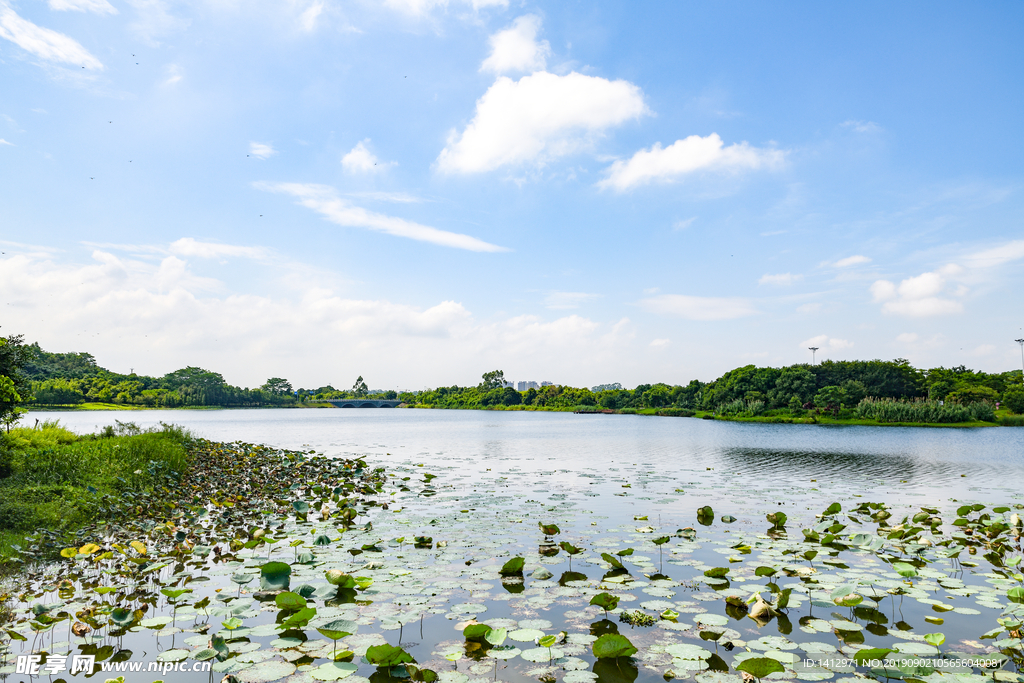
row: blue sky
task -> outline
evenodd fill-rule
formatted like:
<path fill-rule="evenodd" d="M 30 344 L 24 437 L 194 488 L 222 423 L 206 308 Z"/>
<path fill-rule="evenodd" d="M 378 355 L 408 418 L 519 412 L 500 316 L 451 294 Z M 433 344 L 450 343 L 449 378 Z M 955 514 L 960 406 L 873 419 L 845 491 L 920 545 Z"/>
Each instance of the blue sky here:
<path fill-rule="evenodd" d="M 705 381 L 741 364 L 781 365 L 807 361 L 814 345 L 820 358 L 907 358 L 921 366 L 962 364 L 995 372 L 1019 367 L 1024 323 L 1023 51 L 1024 9 L 1019 3 L 662 3 L 547 3 L 482 0 L 179 2 L 171 0 L 0 0 L 0 325 L 56 351 L 88 350 L 110 369 L 160 374 L 188 364 L 220 370 L 232 384 L 257 385 L 269 376 L 286 376 L 298 386 L 347 385 L 360 373 L 379 389 L 474 383 L 485 370 L 502 368 L 508 377 L 579 384 Z"/>

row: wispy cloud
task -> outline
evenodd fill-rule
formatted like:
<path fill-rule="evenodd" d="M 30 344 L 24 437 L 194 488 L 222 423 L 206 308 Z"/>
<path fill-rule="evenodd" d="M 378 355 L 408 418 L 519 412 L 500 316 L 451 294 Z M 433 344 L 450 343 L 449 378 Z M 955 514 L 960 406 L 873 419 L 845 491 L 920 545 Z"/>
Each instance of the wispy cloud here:
<path fill-rule="evenodd" d="M 103 64 L 79 43 L 71 37 L 53 30 L 41 27 L 19 16 L 4 0 L 0 0 L 0 37 L 13 42 L 24 50 L 44 60 L 79 66 L 86 69 L 103 70 Z"/>
<path fill-rule="evenodd" d="M 859 133 L 874 133 L 881 132 L 882 128 L 876 123 L 870 121 L 852 120 L 847 120 L 840 125 Z"/>
<path fill-rule="evenodd" d="M 118 10 L 106 0 L 48 0 L 49 7 L 54 10 L 61 11 L 67 11 L 92 12 L 99 14 L 118 14 Z"/>
<path fill-rule="evenodd" d="M 250 156 L 262 159 L 266 159 L 276 154 L 278 152 L 270 144 L 255 142 L 250 142 Z"/>
<path fill-rule="evenodd" d="M 842 350 L 853 347 L 853 343 L 845 339 L 833 338 L 826 335 L 818 335 L 799 343 L 799 348 L 808 349 L 816 346 L 819 350 L 834 351 Z"/>
<path fill-rule="evenodd" d="M 0 138 L 0 145 L 15 146 L 14 143 L 9 142 L 4 139 Z"/>
<path fill-rule="evenodd" d="M 547 294 L 544 300 L 544 304 L 547 308 L 556 310 L 563 309 L 573 309 L 578 308 L 585 303 L 594 299 L 599 298 L 598 294 L 575 292 L 552 291 Z"/>
<path fill-rule="evenodd" d="M 268 250 L 262 247 L 244 246 L 219 243 L 198 241 L 193 238 L 182 238 L 170 244 L 168 250 L 175 255 L 208 258 L 241 257 L 253 259 L 265 259 L 268 255 Z"/>
<path fill-rule="evenodd" d="M 834 262 L 824 264 L 839 268 L 846 268 L 857 265 L 865 264 L 870 262 L 873 260 L 867 256 L 859 255 L 854 255 L 840 259 Z"/>
<path fill-rule="evenodd" d="M 996 267 L 1012 261 L 1024 258 L 1024 240 L 1015 240 L 993 248 L 973 253 L 966 257 L 965 262 L 968 267 L 977 268 L 987 268 Z"/>
<path fill-rule="evenodd" d="M 339 225 L 364 228 L 400 237 L 427 242 L 443 246 L 479 252 L 494 252 L 509 251 L 504 247 L 492 244 L 467 235 L 449 232 L 396 217 L 370 211 L 354 205 L 339 197 L 334 189 L 325 185 L 294 183 L 254 183 L 255 187 L 267 191 L 287 194 L 296 198 L 299 204 L 315 211 L 328 220 Z"/>
<path fill-rule="evenodd" d="M 761 285 L 789 286 L 799 281 L 803 278 L 803 275 L 790 273 L 777 274 L 766 274 L 761 277 L 758 282 Z"/>

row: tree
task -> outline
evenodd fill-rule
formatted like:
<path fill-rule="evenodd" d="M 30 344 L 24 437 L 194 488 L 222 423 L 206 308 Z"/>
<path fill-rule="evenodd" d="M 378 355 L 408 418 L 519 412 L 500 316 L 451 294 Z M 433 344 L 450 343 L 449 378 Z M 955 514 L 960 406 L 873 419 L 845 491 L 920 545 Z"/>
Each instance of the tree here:
<path fill-rule="evenodd" d="M 23 411 L 20 407 L 20 403 L 31 394 L 30 382 L 22 373 L 22 369 L 29 360 L 32 352 L 30 348 L 23 345 L 23 335 L 12 335 L 5 338 L 0 338 L 0 420 L 7 426 L 8 432 L 12 425 L 19 420 Z"/>
<path fill-rule="evenodd" d="M 845 393 L 840 386 L 832 385 L 824 387 L 817 392 L 814 398 L 815 405 L 821 408 L 837 414 L 846 399 Z"/>
<path fill-rule="evenodd" d="M 481 390 L 488 391 L 492 389 L 502 388 L 505 384 L 505 380 L 503 371 L 499 370 L 487 372 L 482 375 L 482 381 L 479 387 Z"/>
<path fill-rule="evenodd" d="M 867 387 L 860 381 L 851 379 L 844 382 L 841 386 L 845 396 L 845 402 L 849 407 L 853 407 L 859 404 L 867 395 Z"/>
<path fill-rule="evenodd" d="M 359 376 L 353 385 L 352 391 L 357 397 L 361 397 L 365 396 L 369 392 L 368 387 L 362 376 Z"/>
<path fill-rule="evenodd" d="M 1008 388 L 1003 395 L 1004 401 L 1007 408 L 1014 413 L 1019 414 L 1024 414 L 1024 387 L 1018 385 Z"/>
<path fill-rule="evenodd" d="M 772 406 L 780 406 L 787 405 L 792 402 L 792 398 L 796 397 L 801 405 L 810 402 L 816 388 L 815 376 L 806 366 L 794 365 L 783 369 L 775 383 L 775 387 L 767 393 Z"/>
<path fill-rule="evenodd" d="M 964 404 L 969 404 L 983 402 L 995 403 L 999 397 L 998 392 L 986 386 L 973 386 L 959 389 L 947 395 L 946 400 L 953 403 Z"/>
<path fill-rule="evenodd" d="M 293 393 L 293 388 L 290 382 L 284 378 L 272 377 L 265 382 L 261 387 L 262 390 L 273 394 L 284 395 Z"/>
<path fill-rule="evenodd" d="M 12 426 L 20 419 L 23 412 L 19 405 L 23 400 L 16 389 L 14 381 L 10 377 L 6 376 L 0 375 L 0 420 L 9 432 Z"/>

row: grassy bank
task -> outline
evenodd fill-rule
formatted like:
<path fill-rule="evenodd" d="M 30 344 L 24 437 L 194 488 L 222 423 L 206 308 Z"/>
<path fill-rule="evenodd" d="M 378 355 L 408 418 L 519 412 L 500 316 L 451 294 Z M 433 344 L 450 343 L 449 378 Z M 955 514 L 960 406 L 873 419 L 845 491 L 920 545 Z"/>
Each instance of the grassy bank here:
<path fill-rule="evenodd" d="M 99 519 L 113 519 L 140 511 L 143 505 L 151 505 L 154 497 L 167 492 L 189 465 L 185 447 L 190 437 L 179 428 L 168 426 L 145 432 L 130 424 L 120 423 L 97 435 L 79 436 L 53 422 L 44 422 L 35 428 L 17 428 L 4 435 L 0 447 L 0 555 L 4 563 L 46 555 L 76 534 L 81 527 Z"/>

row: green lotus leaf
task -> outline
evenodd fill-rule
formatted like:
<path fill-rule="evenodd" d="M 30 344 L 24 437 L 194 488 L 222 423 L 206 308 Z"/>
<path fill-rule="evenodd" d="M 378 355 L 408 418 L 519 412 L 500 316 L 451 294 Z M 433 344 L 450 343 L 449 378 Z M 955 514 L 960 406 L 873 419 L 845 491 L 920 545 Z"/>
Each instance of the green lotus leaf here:
<path fill-rule="evenodd" d="M 369 647 L 366 652 L 365 658 L 367 662 L 381 668 L 388 668 L 400 665 L 406 663 L 415 663 L 413 657 L 400 647 L 389 645 L 391 644 L 384 644 Z"/>
<path fill-rule="evenodd" d="M 290 581 L 291 567 L 284 563 L 280 562 L 270 562 L 261 566 L 260 579 L 261 589 L 266 591 L 283 590 L 288 590 Z"/>
<path fill-rule="evenodd" d="M 594 656 L 600 659 L 607 658 L 630 657 L 638 651 L 626 637 L 619 634 L 606 633 L 600 636 L 592 645 L 592 651 Z"/>
<path fill-rule="evenodd" d="M 772 673 L 780 672 L 785 672 L 785 667 L 778 660 L 768 657 L 747 658 L 736 666 L 736 671 L 745 672 L 758 679 L 762 679 Z"/>

